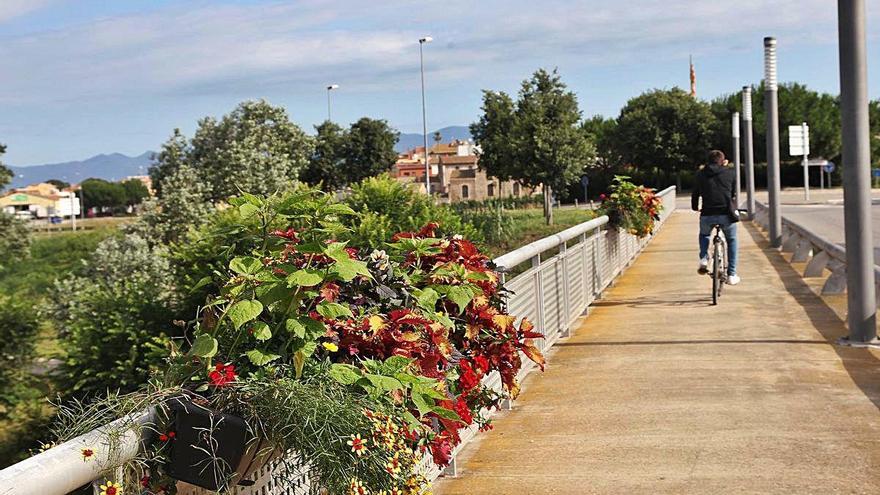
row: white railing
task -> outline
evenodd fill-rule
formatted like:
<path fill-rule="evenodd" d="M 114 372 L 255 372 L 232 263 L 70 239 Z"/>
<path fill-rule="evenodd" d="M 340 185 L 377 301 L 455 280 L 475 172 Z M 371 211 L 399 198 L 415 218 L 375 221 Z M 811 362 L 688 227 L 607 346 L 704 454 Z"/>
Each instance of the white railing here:
<path fill-rule="evenodd" d="M 846 253 L 844 247 L 833 243 L 813 232 L 809 229 L 783 216 L 782 221 L 782 242 L 781 251 L 785 253 L 791 253 L 790 263 L 806 263 L 803 274 L 803 278 L 818 278 L 827 277 L 821 290 L 822 295 L 842 294 L 846 292 Z M 769 210 L 767 206 L 761 203 L 756 203 L 755 222 L 766 230 L 769 224 Z M 875 265 L 874 271 L 875 285 L 878 289 L 878 298 L 880 298 L 880 267 Z"/>
<path fill-rule="evenodd" d="M 642 238 L 608 227 L 608 216 L 602 216 L 529 244 L 493 260 L 502 274 L 512 273 L 523 264 L 529 263 L 528 268 L 504 283 L 512 293 L 507 302 L 509 313 L 529 319 L 546 335 L 539 343 L 542 350 L 546 350 L 563 337 L 569 335 L 577 320 L 586 314 L 588 308 L 626 267 L 630 265 L 652 236 Z M 67 442 L 0 471 L 0 495 L 26 494 L 63 495 L 100 477 L 102 473 L 101 466 L 117 465 L 125 461 L 124 456 L 133 457 L 140 445 L 139 437 L 133 433 L 116 438 L 114 448 L 103 445 L 105 435 L 97 430 Z M 308 492 L 304 486 L 276 485 L 272 475 L 273 465 L 267 465 L 254 474 L 255 485 L 237 488 L 237 495 L 297 495 Z M 664 206 L 655 233 L 675 209 L 676 191 L 674 185 L 658 193 Z M 454 456 L 477 433 L 474 427 L 462 432 L 462 443 L 455 449 Z M 522 378 L 536 367 L 529 359 L 523 359 L 523 367 L 518 378 Z M 487 377 L 486 384 L 500 389 L 500 380 L 496 372 Z M 81 451 L 84 447 L 95 450 L 94 460 L 83 461 Z M 180 494 L 209 493 L 202 490 L 181 487 Z M 432 479 L 442 474 L 441 470 L 428 465 L 428 473 Z M 445 472 L 455 474 L 455 460 Z M 117 457 L 111 460 L 107 458 L 111 449 Z"/>

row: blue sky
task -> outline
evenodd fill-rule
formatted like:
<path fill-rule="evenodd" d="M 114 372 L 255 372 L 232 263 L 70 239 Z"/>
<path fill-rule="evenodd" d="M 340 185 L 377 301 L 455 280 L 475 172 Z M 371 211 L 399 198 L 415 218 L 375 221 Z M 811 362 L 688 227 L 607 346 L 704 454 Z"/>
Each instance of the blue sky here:
<path fill-rule="evenodd" d="M 335 1 L 0 0 L 0 142 L 7 144 L 6 164 L 25 165 L 81 159 L 100 153 L 120 152 L 132 155 L 157 149 L 176 126 L 191 135 L 200 116 L 225 114 L 243 99 L 263 98 L 287 108 L 293 120 L 309 131 L 326 117 L 326 84 L 340 84 L 333 96 L 333 120 L 348 123 L 364 115 L 387 120 L 401 132 L 421 132 L 417 39 L 429 33 L 436 41 L 426 46 L 429 128 L 467 124 L 478 117 L 482 88 L 515 92 L 521 80 L 540 67 L 558 67 L 565 82 L 577 93 L 583 114 L 616 115 L 625 101 L 647 89 L 688 85 L 688 54 L 694 54 L 700 97 L 710 99 L 762 78 L 762 37 L 774 34 L 779 40 L 779 80 L 803 82 L 818 90 L 838 92 L 836 4 L 833 0 L 675 0 L 559 1 L 553 0 Z M 870 97 L 880 99 L 880 0 L 867 0 Z"/>

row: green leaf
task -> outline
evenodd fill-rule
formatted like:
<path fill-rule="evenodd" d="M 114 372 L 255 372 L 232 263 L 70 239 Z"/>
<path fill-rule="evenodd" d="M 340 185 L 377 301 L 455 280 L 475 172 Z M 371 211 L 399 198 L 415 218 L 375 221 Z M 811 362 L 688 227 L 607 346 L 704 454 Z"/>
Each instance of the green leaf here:
<path fill-rule="evenodd" d="M 250 193 L 246 192 L 242 192 L 241 194 L 244 199 L 249 203 L 255 206 L 261 206 L 264 204 L 263 200 L 259 197 Z"/>
<path fill-rule="evenodd" d="M 427 414 L 432 411 L 433 404 L 433 400 L 422 395 L 417 393 L 412 393 L 412 401 L 416 406 L 419 412 L 420 416 Z"/>
<path fill-rule="evenodd" d="M 370 374 L 365 374 L 364 377 L 368 379 L 372 384 L 381 390 L 388 392 L 396 390 L 401 390 L 405 388 L 402 383 L 395 378 L 382 375 Z"/>
<path fill-rule="evenodd" d="M 349 259 L 338 260 L 331 266 L 331 272 L 338 276 L 339 279 L 347 282 L 352 280 L 359 275 L 363 275 L 367 277 L 372 277 L 366 264 L 364 261 Z"/>
<path fill-rule="evenodd" d="M 291 333 L 300 338 L 304 339 L 306 334 L 306 329 L 304 325 L 296 319 L 287 319 L 285 322 L 285 327 L 287 331 Z"/>
<path fill-rule="evenodd" d="M 468 305 L 474 297 L 474 293 L 472 289 L 464 286 L 450 286 L 446 292 L 446 297 L 458 306 L 459 310 L 459 314 L 463 313 Z"/>
<path fill-rule="evenodd" d="M 313 340 L 325 334 L 327 329 L 324 323 L 310 318 L 306 316 L 301 316 L 289 319 L 285 321 L 285 329 L 301 339 L 309 340 Z"/>
<path fill-rule="evenodd" d="M 253 275 L 260 271 L 264 267 L 261 261 L 252 257 L 236 257 L 230 261 L 229 268 L 236 273 L 246 275 Z"/>
<path fill-rule="evenodd" d="M 257 286 L 255 290 L 256 295 L 263 305 L 267 307 L 279 301 L 281 301 L 292 296 L 292 292 L 285 284 L 279 283 L 268 283 Z"/>
<path fill-rule="evenodd" d="M 286 279 L 289 287 L 299 286 L 308 287 L 319 285 L 323 280 L 323 276 L 317 270 L 311 269 L 300 269 L 288 275 Z"/>
<path fill-rule="evenodd" d="M 329 214 L 346 215 L 356 215 L 357 213 L 351 208 L 347 205 L 343 203 L 334 203 L 327 206 L 325 212 Z"/>
<path fill-rule="evenodd" d="M 255 338 L 260 341 L 268 340 L 272 337 L 272 333 L 269 325 L 262 321 L 258 321 L 254 323 L 252 329 L 252 333 Z"/>
<path fill-rule="evenodd" d="M 253 320 L 259 316 L 263 309 L 263 305 L 259 301 L 253 300 L 244 300 L 236 303 L 228 309 L 228 314 L 236 329 L 238 329 L 247 322 Z"/>
<path fill-rule="evenodd" d="M 203 333 L 201 334 L 197 335 L 189 352 L 190 355 L 207 358 L 213 357 L 218 352 L 218 342 L 215 338 L 208 334 Z"/>
<path fill-rule="evenodd" d="M 414 431 L 422 427 L 422 423 L 411 413 L 408 411 L 404 411 L 402 415 L 404 419 L 410 426 Z"/>
<path fill-rule="evenodd" d="M 342 316 L 353 317 L 353 314 L 349 308 L 338 303 L 324 301 L 317 305 L 316 309 L 319 314 L 328 319 L 336 319 Z"/>
<path fill-rule="evenodd" d="M 332 365 L 329 372 L 330 376 L 343 385 L 350 385 L 354 383 L 363 376 L 360 370 L 355 366 L 347 364 L 336 363 Z"/>
<path fill-rule="evenodd" d="M 400 372 L 408 366 L 413 362 L 413 360 L 402 356 L 391 356 L 385 360 L 382 367 L 383 371 L 387 374 L 392 374 Z"/>
<path fill-rule="evenodd" d="M 254 349 L 247 352 L 246 355 L 251 362 L 252 363 L 257 366 L 263 366 L 281 357 L 280 355 L 271 353 L 258 349 Z"/>
<path fill-rule="evenodd" d="M 259 211 L 259 207 L 253 204 L 249 203 L 245 203 L 238 207 L 239 214 L 243 219 L 247 219 L 255 215 Z"/>
<path fill-rule="evenodd" d="M 431 411 L 438 415 L 439 417 L 450 420 L 457 421 L 462 421 L 459 415 L 455 412 L 451 410 L 438 406 L 431 407 Z"/>
<path fill-rule="evenodd" d="M 190 289 L 190 293 L 194 292 L 199 289 L 205 286 L 210 284 L 213 280 L 211 276 L 206 276 L 202 278 Z"/>
<path fill-rule="evenodd" d="M 437 301 L 440 297 L 440 294 L 432 288 L 424 288 L 426 289 L 412 291 L 416 295 L 418 306 L 432 313 L 436 311 L 436 305 Z"/>

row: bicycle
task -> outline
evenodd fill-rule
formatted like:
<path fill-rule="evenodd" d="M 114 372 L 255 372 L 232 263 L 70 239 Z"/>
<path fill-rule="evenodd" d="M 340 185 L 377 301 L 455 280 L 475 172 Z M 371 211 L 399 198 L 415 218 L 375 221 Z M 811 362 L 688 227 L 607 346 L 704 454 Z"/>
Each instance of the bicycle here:
<path fill-rule="evenodd" d="M 711 231 L 713 238 L 712 244 L 713 248 L 711 260 L 712 265 L 709 274 L 712 280 L 712 305 L 717 305 L 720 297 L 722 289 L 727 280 L 727 266 L 726 259 L 727 249 L 726 240 L 723 235 L 722 230 L 722 225 L 718 224 L 714 224 Z"/>

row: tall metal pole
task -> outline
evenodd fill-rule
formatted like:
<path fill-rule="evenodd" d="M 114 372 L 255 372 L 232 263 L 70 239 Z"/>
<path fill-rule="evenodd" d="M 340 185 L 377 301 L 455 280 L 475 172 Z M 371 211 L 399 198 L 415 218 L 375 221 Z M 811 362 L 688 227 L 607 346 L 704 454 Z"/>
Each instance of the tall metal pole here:
<path fill-rule="evenodd" d="M 808 126 L 806 122 L 803 122 L 801 127 L 803 138 L 803 148 L 802 163 L 804 179 L 805 197 L 805 201 L 810 201 L 809 180 L 808 157 L 808 144 L 809 140 L 808 135 Z"/>
<path fill-rule="evenodd" d="M 844 191 L 844 216 L 845 236 L 849 342 L 867 342 L 876 340 L 876 308 L 871 214 L 869 121 L 868 112 L 866 49 L 866 26 L 864 0 L 838 0 L 838 21 L 842 130 L 842 167 Z"/>
<path fill-rule="evenodd" d="M 769 216 L 769 238 L 771 247 L 777 248 L 781 246 L 782 229 L 780 201 L 780 155 L 779 148 L 777 78 L 776 39 L 772 37 L 764 37 L 765 95 L 764 100 L 766 117 L 767 137 L 767 177 Z"/>
<path fill-rule="evenodd" d="M 741 188 L 740 138 L 740 116 L 739 112 L 734 112 L 732 118 L 732 128 L 733 148 L 734 166 L 736 175 L 735 180 L 736 200 L 738 208 L 742 201 Z"/>
<path fill-rule="evenodd" d="M 331 114 L 331 96 L 330 94 L 332 90 L 340 88 L 338 84 L 331 84 L 326 87 L 327 91 L 327 99 L 328 117 L 327 121 L 332 121 Z"/>
<path fill-rule="evenodd" d="M 755 192 L 754 169 L 753 136 L 752 113 L 752 90 L 750 86 L 744 86 L 742 94 L 743 110 L 743 141 L 745 165 L 745 172 L 747 195 L 747 210 L 750 219 L 754 218 L 755 208 Z"/>
<path fill-rule="evenodd" d="M 423 57 L 423 45 L 428 42 L 432 41 L 432 37 L 426 37 L 419 40 L 420 63 L 421 79 L 421 90 L 422 102 L 423 124 L 424 151 L 425 161 L 425 180 L 426 192 L 429 196 L 431 193 L 430 174 L 431 170 L 430 166 L 428 142 L 426 116 L 425 82 L 424 64 Z"/>

